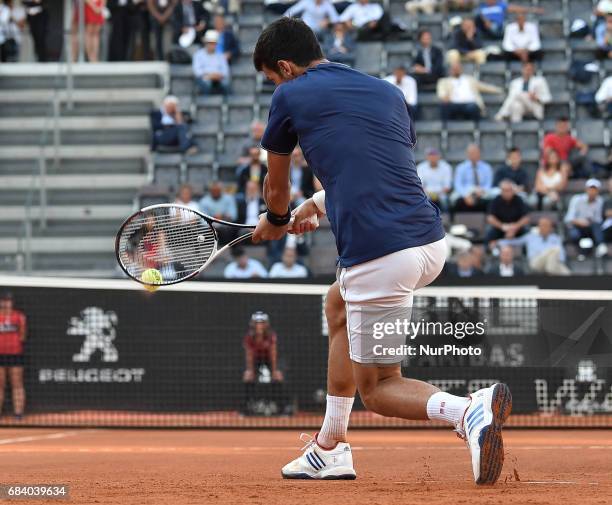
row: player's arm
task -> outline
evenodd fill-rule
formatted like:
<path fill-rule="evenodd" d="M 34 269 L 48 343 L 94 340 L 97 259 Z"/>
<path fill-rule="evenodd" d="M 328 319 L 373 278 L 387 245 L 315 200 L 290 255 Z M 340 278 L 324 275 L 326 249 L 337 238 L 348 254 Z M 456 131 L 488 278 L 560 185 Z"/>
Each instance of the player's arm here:
<path fill-rule="evenodd" d="M 326 214 L 325 203 L 325 191 L 322 190 L 317 192 L 310 198 L 305 201 L 292 212 L 292 217 L 293 221 L 289 232 L 295 234 L 301 234 L 315 231 L 318 227 L 318 219 Z"/>

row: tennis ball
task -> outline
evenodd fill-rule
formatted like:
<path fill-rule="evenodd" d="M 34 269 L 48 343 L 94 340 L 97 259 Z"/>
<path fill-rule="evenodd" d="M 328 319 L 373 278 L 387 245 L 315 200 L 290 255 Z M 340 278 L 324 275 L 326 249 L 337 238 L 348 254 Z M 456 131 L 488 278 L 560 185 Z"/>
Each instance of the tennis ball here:
<path fill-rule="evenodd" d="M 163 278 L 159 270 L 150 268 L 144 271 L 141 276 L 141 280 L 145 283 L 144 288 L 151 292 L 155 292 L 160 287 L 152 284 L 156 284 L 161 285 Z"/>

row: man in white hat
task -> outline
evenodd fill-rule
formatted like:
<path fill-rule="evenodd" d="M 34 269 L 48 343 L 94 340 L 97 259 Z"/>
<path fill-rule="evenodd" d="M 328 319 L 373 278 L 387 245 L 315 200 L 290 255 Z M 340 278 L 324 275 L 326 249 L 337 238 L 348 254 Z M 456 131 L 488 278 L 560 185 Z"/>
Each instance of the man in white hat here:
<path fill-rule="evenodd" d="M 200 93 L 205 95 L 216 94 L 222 94 L 227 95 L 230 91 L 230 75 L 229 66 L 227 60 L 223 54 L 216 51 L 219 35 L 216 30 L 208 30 L 202 39 L 204 47 L 198 50 L 193 56 L 192 67 L 198 88 Z"/>

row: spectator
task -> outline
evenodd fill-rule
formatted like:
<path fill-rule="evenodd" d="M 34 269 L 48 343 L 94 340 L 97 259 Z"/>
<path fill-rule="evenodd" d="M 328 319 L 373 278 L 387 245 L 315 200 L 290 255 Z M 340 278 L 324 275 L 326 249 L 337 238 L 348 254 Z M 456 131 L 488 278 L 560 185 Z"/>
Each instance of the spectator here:
<path fill-rule="evenodd" d="M 603 200 L 599 193 L 601 186 L 600 180 L 594 179 L 588 179 L 585 185 L 586 189 L 585 193 L 575 195 L 570 199 L 569 207 L 564 220 L 567 227 L 570 240 L 580 246 L 581 239 L 586 238 L 591 238 L 595 246 L 595 253 L 597 257 L 604 257 L 607 253 L 607 247 L 604 242 L 602 229 L 603 205 Z"/>
<path fill-rule="evenodd" d="M 339 22 L 334 25 L 332 33 L 326 34 L 324 38 L 323 45 L 324 52 L 328 60 L 352 66 L 354 65 L 356 56 L 356 43 L 351 33 L 347 32 L 346 24 Z"/>
<path fill-rule="evenodd" d="M 536 173 L 534 188 L 534 193 L 532 197 L 531 203 L 538 211 L 554 209 L 560 210 L 561 202 L 561 195 L 567 186 L 567 176 L 569 169 L 567 163 L 563 164 L 560 159 L 558 153 L 554 150 L 550 150 L 546 156 L 545 161 L 541 166 Z"/>
<path fill-rule="evenodd" d="M 535 273 L 541 273 L 549 275 L 570 275 L 570 271 L 565 264 L 566 256 L 561 237 L 554 230 L 554 224 L 549 218 L 543 217 L 539 219 L 537 228 L 533 227 L 530 233 L 526 233 L 520 237 L 512 239 L 501 239 L 496 243 L 501 246 L 525 246 L 530 270 Z"/>
<path fill-rule="evenodd" d="M 231 64 L 239 58 L 240 54 L 240 46 L 239 41 L 232 29 L 227 23 L 223 14 L 216 14 L 213 21 L 215 30 L 220 35 L 217 43 L 216 52 L 224 55 L 228 63 Z"/>
<path fill-rule="evenodd" d="M 158 110 L 154 110 L 151 114 L 152 136 L 152 143 L 151 147 L 154 152 L 159 146 L 170 147 L 175 147 L 179 150 L 188 154 L 192 154 L 196 152 L 197 148 L 192 140 L 188 125 L 185 122 L 177 97 L 170 95 L 163 100 L 162 107 Z"/>
<path fill-rule="evenodd" d="M 236 222 L 238 215 L 236 199 L 233 195 L 225 191 L 223 185 L 220 181 L 214 181 L 210 183 L 207 194 L 202 197 L 199 203 L 200 210 L 204 213 L 217 219 L 232 222 Z"/>
<path fill-rule="evenodd" d="M 609 76 L 604 79 L 595 96 L 595 100 L 605 118 L 612 115 L 612 76 Z"/>
<path fill-rule="evenodd" d="M 391 25 L 389 17 L 384 11 L 381 5 L 377 3 L 371 3 L 370 0 L 357 0 L 344 11 L 340 17 L 340 21 L 346 23 L 349 28 L 357 30 L 357 41 L 363 41 L 384 40 L 391 31 Z"/>
<path fill-rule="evenodd" d="M 425 191 L 430 199 L 443 211 L 448 211 L 448 199 L 452 184 L 452 168 L 446 161 L 441 159 L 441 154 L 437 149 L 431 148 L 426 151 L 426 159 L 417 165 L 417 172 L 422 182 Z"/>
<path fill-rule="evenodd" d="M 264 366 L 270 371 L 272 381 L 282 382 L 283 376 L 277 365 L 277 338 L 276 334 L 269 324 L 269 316 L 260 310 L 252 314 L 248 332 L 244 339 L 243 344 L 245 351 L 246 365 L 243 377 L 244 382 L 253 382 L 257 379 L 256 374 L 260 372 L 260 368 Z"/>
<path fill-rule="evenodd" d="M 485 247 L 482 245 L 473 245 L 468 249 L 472 257 L 472 262 L 475 268 L 480 271 L 484 273 L 484 266 L 487 256 Z"/>
<path fill-rule="evenodd" d="M 12 400 L 15 418 L 20 421 L 24 415 L 25 399 L 25 393 L 23 377 L 24 358 L 23 349 L 26 336 L 26 316 L 21 312 L 14 309 L 13 297 L 10 292 L 0 293 L 0 411 L 4 403 L 4 392 L 7 381 L 7 375 L 10 380 L 12 392 Z"/>
<path fill-rule="evenodd" d="M 147 0 L 147 7 L 151 17 L 153 30 L 155 38 L 155 42 L 156 56 L 157 60 L 165 60 L 164 43 L 164 30 L 174 11 L 177 5 L 179 0 Z"/>
<path fill-rule="evenodd" d="M 308 277 L 308 270 L 302 265 L 297 262 L 297 250 L 293 247 L 285 247 L 282 256 L 282 261 L 274 264 L 270 269 L 269 278 L 304 278 Z"/>
<path fill-rule="evenodd" d="M 486 111 L 484 102 L 480 92 L 489 93 L 502 93 L 501 89 L 491 85 L 482 82 L 471 76 L 463 74 L 461 63 L 453 63 L 450 68 L 450 76 L 439 80 L 437 86 L 437 95 L 441 102 L 441 116 L 444 121 L 451 120 L 474 120 L 478 121 Z"/>
<path fill-rule="evenodd" d="M 515 264 L 514 257 L 514 250 L 512 246 L 508 245 L 500 246 L 499 253 L 499 260 L 497 264 L 486 273 L 502 277 L 515 277 L 524 275 L 523 271 L 519 266 Z"/>
<path fill-rule="evenodd" d="M 538 26 L 532 22 L 527 22 L 525 13 L 519 13 L 516 18 L 516 21 L 508 25 L 505 30 L 502 46 L 507 60 L 518 60 L 524 62 L 538 60 L 542 59 L 541 42 Z"/>
<path fill-rule="evenodd" d="M 444 58 L 442 51 L 439 47 L 432 45 L 432 36 L 430 31 L 426 30 L 420 30 L 418 37 L 419 44 L 416 56 L 414 60 L 411 69 L 412 74 L 419 86 L 436 84 L 439 79 L 445 75 Z"/>
<path fill-rule="evenodd" d="M 21 0 L 26 12 L 27 20 L 34 45 L 35 52 L 38 62 L 47 62 L 47 47 L 46 40 L 48 25 L 48 21 L 47 0 Z"/>
<path fill-rule="evenodd" d="M 100 38 L 101 29 L 105 22 L 103 13 L 106 6 L 106 0 L 86 0 L 84 3 L 84 22 L 85 26 L 84 41 L 84 45 L 85 53 L 89 62 L 99 62 Z M 74 15 L 72 23 L 72 40 L 71 38 L 73 59 L 76 61 L 79 53 L 79 21 L 80 9 L 76 8 L 74 11 Z"/>
<path fill-rule="evenodd" d="M 193 198 L 193 188 L 188 184 L 184 184 L 179 187 L 174 203 L 176 204 L 187 207 L 195 211 L 199 212 L 200 208 L 197 202 Z M 170 215 L 177 218 L 181 223 L 185 224 L 193 222 L 196 220 L 196 216 L 191 213 L 186 213 L 173 207 L 170 210 Z"/>
<path fill-rule="evenodd" d="M 227 95 L 230 91 L 230 74 L 228 62 L 225 56 L 217 51 L 217 46 L 219 35 L 216 30 L 208 30 L 203 39 L 205 47 L 198 50 L 193 57 L 192 68 L 200 93 L 205 95 L 216 94 L 222 94 Z"/>
<path fill-rule="evenodd" d="M 522 76 L 511 81 L 509 89 L 508 95 L 501 108 L 494 118 L 498 121 L 502 121 L 509 118 L 511 122 L 516 123 L 520 122 L 527 116 L 532 116 L 541 121 L 544 117 L 544 106 L 551 102 L 552 98 L 547 81 L 543 76 L 536 76 L 534 64 L 526 61 L 522 66 Z"/>
<path fill-rule="evenodd" d="M 501 193 L 490 202 L 487 217 L 487 222 L 489 226 L 484 240 L 487 244 L 492 241 L 502 238 L 512 239 L 525 233 L 526 227 L 529 223 L 529 211 L 527 206 L 521 197 L 517 195 L 515 184 L 510 180 L 503 180 L 500 185 Z"/>
<path fill-rule="evenodd" d="M 493 184 L 495 187 L 500 186 L 500 183 L 505 180 L 510 180 L 515 184 L 516 190 L 522 196 L 526 192 L 528 184 L 528 174 L 522 167 L 522 157 L 520 149 L 517 147 L 513 147 L 508 151 L 507 156 L 506 163 L 499 168 L 495 173 Z"/>
<path fill-rule="evenodd" d="M 453 198 L 456 211 L 484 211 L 487 206 L 487 193 L 492 189 L 493 174 L 491 166 L 487 163 L 481 160 L 481 152 L 479 147 L 474 144 L 470 144 L 466 150 L 467 160 L 457 165 L 454 177 L 454 191 Z"/>
<path fill-rule="evenodd" d="M 504 31 L 504 25 L 507 13 L 525 14 L 530 12 L 541 14 L 545 11 L 539 8 L 533 8 L 510 4 L 504 0 L 483 0 L 477 10 L 475 19 L 478 30 L 484 37 L 495 40 L 502 39 Z"/>
<path fill-rule="evenodd" d="M 595 34 L 596 42 L 598 47 L 597 56 L 600 59 L 608 59 L 612 57 L 612 14 L 607 14 L 605 18 L 605 23 L 601 23 L 597 26 Z"/>
<path fill-rule="evenodd" d="M 456 10 L 465 11 L 472 10 L 476 4 L 476 0 L 409 0 L 405 5 L 407 12 L 415 17 L 420 12 L 431 15 L 435 12 L 436 8 L 445 13 L 450 10 Z"/>
<path fill-rule="evenodd" d="M 400 65 L 395 68 L 392 74 L 386 77 L 385 80 L 389 82 L 401 90 L 408 106 L 408 110 L 411 118 L 416 119 L 418 111 L 417 106 L 418 99 L 417 92 L 417 84 L 415 79 L 408 75 L 404 66 Z"/>
<path fill-rule="evenodd" d="M 483 48 L 483 44 L 477 32 L 475 24 L 472 19 L 467 18 L 462 20 L 461 24 L 454 32 L 453 37 L 452 48 L 447 53 L 447 61 L 450 66 L 461 61 L 469 61 L 481 65 L 485 63 L 487 59 L 487 54 Z"/>
<path fill-rule="evenodd" d="M 263 182 L 267 172 L 267 166 L 260 161 L 261 148 L 257 145 L 252 145 L 249 150 L 249 160 L 245 163 L 239 166 L 236 171 L 237 179 L 237 193 L 244 193 L 245 191 L 247 181 L 254 181 L 258 183 L 261 191 L 263 188 Z"/>
<path fill-rule="evenodd" d="M 555 150 L 559 155 L 561 161 L 568 162 L 571 167 L 571 172 L 570 176 L 575 178 L 586 177 L 590 174 L 590 167 L 587 158 L 588 148 L 587 144 L 572 136 L 570 132 L 570 123 L 568 118 L 563 117 L 556 120 L 555 131 L 544 135 L 542 154 L 544 159 L 551 150 Z"/>
<path fill-rule="evenodd" d="M 267 272 L 263 265 L 257 260 L 249 257 L 245 250 L 241 248 L 234 248 L 233 251 L 234 260 L 227 265 L 224 270 L 224 277 L 227 279 L 242 279 L 263 278 L 267 278 Z"/>
<path fill-rule="evenodd" d="M 172 21 L 174 34 L 173 39 L 175 43 L 179 43 L 179 39 L 183 34 L 194 33 L 190 38 L 192 42 L 196 40 L 201 40 L 210 25 L 210 14 L 202 2 L 191 0 L 179 0 L 173 12 Z"/>
<path fill-rule="evenodd" d="M 267 125 L 261 121 L 255 120 L 251 123 L 250 130 L 250 137 L 246 140 L 244 142 L 241 150 L 242 154 L 237 163 L 241 165 L 249 162 L 250 158 L 250 151 L 253 146 L 259 147 L 261 145 L 261 141 Z M 267 159 L 266 151 L 260 149 L 260 160 L 262 163 L 266 163 Z"/>
<path fill-rule="evenodd" d="M 330 25 L 336 23 L 339 19 L 338 14 L 331 0 L 299 0 L 296 4 L 291 7 L 285 12 L 285 16 L 292 17 L 300 15 L 302 19 L 311 29 L 316 34 L 320 37 L 323 33 L 327 31 Z"/>
<path fill-rule="evenodd" d="M 456 262 L 452 263 L 449 263 L 448 272 L 450 276 L 454 277 L 465 278 L 478 277 L 483 275 L 483 272 L 474 265 L 474 260 L 472 254 L 466 250 L 457 254 Z"/>
<path fill-rule="evenodd" d="M 109 52 L 108 57 L 109 61 L 126 61 L 130 59 L 136 32 L 138 25 L 136 18 L 137 13 L 138 1 L 134 0 L 107 0 L 107 7 L 111 15 L 110 19 L 111 31 L 109 39 Z"/>
<path fill-rule="evenodd" d="M 604 221 L 602 225 L 602 229 L 604 236 L 605 242 L 610 243 L 612 242 L 612 176 L 608 180 L 608 190 L 609 194 L 605 204 L 604 205 Z"/>
<path fill-rule="evenodd" d="M 291 204 L 295 206 L 299 205 L 305 200 L 311 197 L 315 192 L 315 178 L 304 158 L 301 148 L 298 145 L 293 151 L 291 160 L 290 169 L 291 195 Z"/>
<path fill-rule="evenodd" d="M 240 196 L 237 203 L 238 215 L 238 222 L 250 225 L 258 225 L 260 213 L 261 214 L 266 211 L 266 205 L 262 197 L 260 186 L 255 180 L 250 180 L 246 182 L 244 195 Z"/>

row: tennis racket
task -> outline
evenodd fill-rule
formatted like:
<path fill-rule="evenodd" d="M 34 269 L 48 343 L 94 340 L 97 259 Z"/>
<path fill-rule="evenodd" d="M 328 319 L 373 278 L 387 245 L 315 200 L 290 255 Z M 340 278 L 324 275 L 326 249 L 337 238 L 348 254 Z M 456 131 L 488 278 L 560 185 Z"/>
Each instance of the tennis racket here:
<path fill-rule="evenodd" d="M 173 204 L 159 204 L 143 208 L 127 218 L 118 231 L 115 243 L 117 261 L 124 272 L 131 278 L 144 285 L 153 286 L 171 285 L 185 281 L 198 275 L 217 257 L 233 246 L 252 237 L 252 231 L 239 236 L 219 249 L 219 236 L 213 224 L 240 229 L 254 230 L 255 226 L 233 223 L 214 218 L 199 212 L 189 207 Z M 143 278 L 143 272 L 152 269 L 156 270 L 162 275 L 154 279 Z"/>

